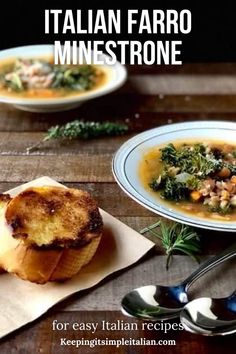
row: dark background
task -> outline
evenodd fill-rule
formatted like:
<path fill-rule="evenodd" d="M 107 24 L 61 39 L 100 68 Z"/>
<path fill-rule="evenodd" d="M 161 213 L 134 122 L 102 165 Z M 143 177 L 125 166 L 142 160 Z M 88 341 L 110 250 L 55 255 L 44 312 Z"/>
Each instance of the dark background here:
<path fill-rule="evenodd" d="M 44 34 L 44 9 L 56 8 L 67 9 L 93 9 L 120 8 L 125 14 L 125 9 L 130 8 L 141 8 L 137 2 L 127 1 L 118 2 L 96 1 L 75 1 L 33 0 L 29 1 L 15 0 L 6 0 L 0 6 L 1 10 L 0 31 L 0 49 L 8 48 L 22 45 L 35 44 L 49 44 L 56 40 L 99 40 L 134 39 L 142 41 L 147 40 L 182 40 L 183 44 L 181 57 L 183 62 L 231 62 L 236 61 L 236 13 L 234 10 L 233 1 L 210 2 L 204 1 L 198 1 L 196 6 L 190 2 L 178 1 L 143 1 L 142 8 L 149 9 L 182 9 L 187 8 L 192 11 L 192 33 L 185 35 L 149 35 L 148 37 L 144 35 L 137 35 L 129 36 L 124 33 L 116 36 L 102 35 L 91 36 L 67 35 L 48 35 Z"/>

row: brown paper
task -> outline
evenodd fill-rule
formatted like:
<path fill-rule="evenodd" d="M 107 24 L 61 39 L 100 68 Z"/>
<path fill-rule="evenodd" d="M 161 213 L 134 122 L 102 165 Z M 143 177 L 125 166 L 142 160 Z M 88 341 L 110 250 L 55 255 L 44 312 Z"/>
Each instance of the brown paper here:
<path fill-rule="evenodd" d="M 54 305 L 74 293 L 91 287 L 97 284 L 103 279 L 109 275 L 130 265 L 137 261 L 154 246 L 154 244 L 109 214 L 100 209 L 104 223 L 104 236 L 100 244 L 97 252 L 91 262 L 80 271 L 78 275 L 63 283 L 48 283 L 44 285 L 40 285 L 21 280 L 13 275 L 5 273 L 0 274 L 0 338 L 28 323 L 38 318 Z M 48 177 L 43 177 L 13 189 L 7 192 L 13 196 L 17 195 L 21 191 L 31 186 L 56 185 L 61 185 Z"/>

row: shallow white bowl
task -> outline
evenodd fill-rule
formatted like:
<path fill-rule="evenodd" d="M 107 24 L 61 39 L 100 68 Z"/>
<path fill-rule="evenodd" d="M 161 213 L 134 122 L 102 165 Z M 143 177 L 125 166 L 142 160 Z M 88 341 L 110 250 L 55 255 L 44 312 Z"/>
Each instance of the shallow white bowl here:
<path fill-rule="evenodd" d="M 200 121 L 193 122 L 173 124 L 160 127 L 149 130 L 137 135 L 124 143 L 114 156 L 113 163 L 113 173 L 116 180 L 122 189 L 133 199 L 146 208 L 152 211 L 175 221 L 191 225 L 196 227 L 221 231 L 236 232 L 236 221 L 227 221 L 207 219 L 196 215 L 192 215 L 176 208 L 171 208 L 170 204 L 147 190 L 141 182 L 138 173 L 139 164 L 143 157 L 143 154 L 153 147 L 165 144 L 179 140 L 183 141 L 192 139 L 193 141 L 216 140 L 236 144 L 236 123 L 232 123 L 223 121 Z"/>
<path fill-rule="evenodd" d="M 71 109 L 76 107 L 88 100 L 99 97 L 112 92 L 117 89 L 126 81 L 127 75 L 127 71 L 125 67 L 118 62 L 113 66 L 103 65 L 104 69 L 109 71 L 109 76 L 107 82 L 99 87 L 93 90 L 82 93 L 78 95 L 67 97 L 41 99 L 41 98 L 33 99 L 35 98 L 26 98 L 1 94 L 0 95 L 0 102 L 11 104 L 16 107 L 23 110 L 35 112 L 50 112 L 61 111 Z M 34 58 L 48 56 L 53 56 L 53 45 L 32 45 L 30 46 L 24 46 L 0 51 L 0 61 L 15 58 Z M 99 56 L 99 60 L 104 60 L 107 56 L 103 54 Z"/>

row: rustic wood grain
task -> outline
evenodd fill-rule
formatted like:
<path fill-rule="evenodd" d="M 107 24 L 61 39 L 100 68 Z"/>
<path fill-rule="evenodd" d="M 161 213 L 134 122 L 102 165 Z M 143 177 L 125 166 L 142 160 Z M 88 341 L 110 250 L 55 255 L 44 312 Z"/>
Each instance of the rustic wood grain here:
<path fill-rule="evenodd" d="M 96 100 L 92 103 L 86 103 L 79 108 L 82 116 L 86 114 L 92 117 L 98 116 L 98 112 L 104 112 L 101 118 L 101 113 L 99 113 L 101 119 L 107 118 L 107 113 L 110 118 L 112 113 L 114 118 L 119 118 L 121 114 L 126 118 L 129 118 L 129 114 L 140 112 L 197 112 L 201 111 L 212 112 L 236 112 L 236 95 L 190 95 L 146 95 L 133 92 L 129 94 L 118 94 L 110 95 L 108 99 L 104 97 Z"/>
<path fill-rule="evenodd" d="M 175 66 L 169 65 L 164 66 L 162 65 L 126 65 L 129 75 L 147 75 L 168 74 L 175 75 L 186 74 L 199 75 L 218 74 L 216 75 L 236 74 L 236 64 L 228 62 L 229 63 L 214 63 L 208 62 L 210 63 L 183 63 L 183 65 L 173 65 Z"/>
<path fill-rule="evenodd" d="M 45 131 L 50 127 L 58 124 L 62 124 L 75 119 L 80 119 L 100 121 L 109 120 L 124 122 L 128 122 L 134 131 L 147 129 L 162 124 L 166 124 L 174 122 L 190 120 L 207 119 L 236 120 L 236 95 L 229 95 L 225 96 L 219 95 L 143 95 L 134 94 L 123 94 L 106 96 L 95 100 L 91 103 L 85 103 L 80 107 L 71 111 L 46 114 L 25 112 L 17 110 L 7 105 L 0 104 L 0 131 L 13 131 L 17 132 L 36 131 Z"/>
<path fill-rule="evenodd" d="M 132 201 L 115 183 L 111 171 L 111 161 L 114 153 L 124 141 L 138 132 L 158 126 L 185 121 L 213 119 L 236 121 L 236 63 L 220 64 L 207 63 L 205 64 L 186 64 L 182 66 L 168 67 L 132 66 L 128 67 L 130 75 L 127 83 L 120 89 L 114 93 L 86 103 L 74 110 L 48 114 L 33 113 L 20 111 L 8 105 L 0 104 L 0 193 L 23 183 L 46 174 L 70 187 L 86 189 L 95 197 L 101 207 L 137 231 L 157 220 L 157 216 Z M 177 347 L 125 347 L 117 349 L 113 347 L 102 347 L 93 349 L 86 347 L 78 349 L 58 346 L 61 333 L 51 330 L 52 319 L 68 322 L 80 321 L 93 322 L 104 320 L 115 321 L 119 319 L 136 322 L 123 316 L 119 311 L 120 301 L 123 295 L 132 288 L 149 283 L 171 284 L 181 280 L 197 267 L 196 263 L 186 256 L 175 255 L 169 272 L 165 268 L 165 257 L 158 241 L 152 237 L 157 243 L 157 247 L 135 265 L 109 277 L 92 289 L 77 294 L 58 305 L 41 319 L 9 336 L 0 342 L 0 353 L 41 353 L 45 354 L 76 353 L 80 352 L 84 354 L 96 353 L 139 354 L 168 353 L 190 354 L 195 353 L 209 354 L 234 353 L 235 336 L 223 338 L 204 338 L 184 332 L 173 332 L 166 335 L 157 332 L 118 332 L 114 333 L 99 330 L 95 336 L 99 338 L 137 338 L 141 337 L 161 339 L 172 338 L 176 339 Z M 81 119 L 102 121 L 107 120 L 126 122 L 130 127 L 130 133 L 122 137 L 98 139 L 90 141 L 56 142 L 49 142 L 27 157 L 25 149 L 40 140 L 50 126 L 67 122 L 74 119 Z M 229 294 L 235 287 L 236 265 L 235 261 L 231 261 L 208 274 L 191 288 L 191 296 L 207 295 L 212 296 L 223 296 Z M 201 259 L 217 253 L 235 241 L 235 234 L 197 230 L 201 235 Z M 68 339 L 93 338 L 88 332 L 71 332 L 67 333 Z"/>
<path fill-rule="evenodd" d="M 184 94 L 189 95 L 198 94 L 202 95 L 217 94 L 223 95 L 228 94 L 236 94 L 236 74 L 224 75 L 220 75 L 210 74 L 200 75 L 196 76 L 187 74 L 176 75 L 168 74 L 160 74 L 158 75 L 136 75 L 129 78 L 130 87 L 126 86 L 126 92 L 132 92 L 134 86 L 136 91 L 140 94 L 152 95 L 159 94 L 166 94 L 171 95 Z"/>
<path fill-rule="evenodd" d="M 12 338 L 11 341 L 7 338 L 1 341 L 1 352 L 11 354 L 21 353 L 26 354 L 38 353 L 45 354 L 62 354 L 66 353 L 75 354 L 79 353 L 90 354 L 98 353 L 109 354 L 149 354 L 157 352 L 161 354 L 171 353 L 174 354 L 190 354 L 194 353 L 209 354 L 221 354 L 225 352 L 227 347 L 227 354 L 233 354 L 235 351 L 235 336 L 219 337 L 202 337 L 179 330 L 174 331 L 170 331 L 165 334 L 164 331 L 149 330 L 141 331 L 141 323 L 134 319 L 124 317 L 120 312 L 99 311 L 93 312 L 56 312 L 50 311 L 49 315 L 17 332 Z M 142 338 L 160 340 L 174 339 L 177 342 L 175 346 L 142 347 L 134 346 L 126 346 L 118 348 L 111 346 L 103 346 L 95 348 L 83 347 L 77 348 L 60 346 L 60 338 L 75 339 L 92 339 L 96 338 L 106 339 L 109 333 L 109 338 L 118 339 L 122 338 L 129 339 L 130 337 L 135 339 Z M 67 332 L 52 331 L 52 322 L 55 318 L 60 322 L 69 322 L 70 326 L 74 322 L 85 323 L 97 322 L 99 326 L 98 331 L 93 334 L 88 331 L 75 331 L 71 330 Z M 126 323 L 138 323 L 138 331 L 127 331 L 107 332 L 101 330 L 101 321 L 104 320 L 110 322 L 115 322 L 122 319 Z"/>
<path fill-rule="evenodd" d="M 82 116 L 84 119 L 89 120 L 101 121 L 107 119 L 127 123 L 130 127 L 131 131 L 137 132 L 152 128 L 161 125 L 194 120 L 205 120 L 209 119 L 218 120 L 236 120 L 236 112 L 206 112 L 203 107 L 201 111 L 195 112 L 174 111 L 154 112 L 146 111 L 148 112 L 134 111 L 128 114 L 106 111 L 106 114 L 101 117 L 101 115 L 94 116 L 92 117 L 88 112 Z M 26 112 L 22 117 L 15 113 L 9 120 L 5 115 L 5 110 L 0 111 L 0 112 L 0 131 L 3 132 L 41 132 L 41 136 L 43 136 L 48 128 L 57 124 L 63 124 L 76 118 L 81 118 L 79 111 L 70 111 L 64 116 L 59 115 L 45 115 L 47 119 L 35 119 Z M 74 112 L 77 114 L 74 116 Z"/>
<path fill-rule="evenodd" d="M 57 309 L 68 311 L 94 311 L 107 310 L 114 311 L 120 309 L 120 302 L 124 295 L 135 288 L 149 284 L 173 285 L 177 284 L 183 280 L 195 270 L 199 265 L 187 256 L 174 255 L 170 270 L 167 271 L 165 267 L 166 261 L 166 256 L 159 255 L 158 249 L 156 252 L 152 251 L 135 265 L 131 266 L 130 268 L 113 275 L 91 290 L 81 292 L 68 299 L 61 304 L 56 306 Z M 213 270 L 199 280 L 190 288 L 189 297 L 194 298 L 202 296 L 219 297 L 227 296 L 233 292 L 235 287 L 234 280 L 236 276 L 236 260 L 225 263 Z M 200 259 L 203 261 L 209 258 L 204 256 Z M 224 287 L 220 286 L 224 283 Z"/>
<path fill-rule="evenodd" d="M 73 182 L 79 181 L 82 182 L 110 182 L 114 181 L 111 171 L 111 164 L 112 156 L 108 154 L 106 155 L 87 155 L 79 154 L 68 158 L 66 155 L 55 158 L 55 156 L 1 156 L 0 161 L 0 181 L 19 182 L 28 181 L 46 175 L 58 181 Z"/>
<path fill-rule="evenodd" d="M 34 155 L 77 155 L 79 154 L 94 155 L 96 151 L 96 155 L 105 154 L 112 154 L 129 138 L 134 134 L 126 134 L 125 136 L 115 137 L 107 137 L 98 139 L 86 140 L 68 140 L 62 141 L 58 140 L 54 140 L 43 143 L 40 147 L 36 149 L 31 152 L 29 158 Z M 36 144 L 42 140 L 45 135 L 44 133 L 34 132 L 0 132 L 0 155 L 27 155 L 27 148 L 31 146 Z"/>

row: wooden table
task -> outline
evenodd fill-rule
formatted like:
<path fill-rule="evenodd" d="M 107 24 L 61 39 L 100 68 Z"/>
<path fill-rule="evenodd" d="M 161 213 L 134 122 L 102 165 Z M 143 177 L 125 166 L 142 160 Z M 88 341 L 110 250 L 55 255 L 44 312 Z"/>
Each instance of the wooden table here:
<path fill-rule="evenodd" d="M 114 181 L 111 170 L 111 160 L 114 153 L 121 144 L 137 132 L 161 125 L 184 121 L 210 119 L 236 120 L 236 64 L 190 64 L 175 68 L 147 67 L 129 67 L 129 79 L 126 85 L 118 91 L 108 96 L 91 101 L 72 111 L 49 114 L 40 114 L 23 112 L 6 105 L 0 104 L 0 188 L 2 192 L 22 183 L 44 175 L 49 176 L 67 185 L 88 190 L 98 201 L 100 206 L 137 231 L 155 221 L 157 217 L 147 210 L 137 204 L 125 195 Z M 165 271 L 165 257 L 158 247 L 136 265 L 110 277 L 94 288 L 75 295 L 55 307 L 40 319 L 2 340 L 0 346 L 0 353 L 85 353 L 130 353 L 134 354 L 145 353 L 215 353 L 234 353 L 235 335 L 224 338 L 208 338 L 196 336 L 183 331 L 173 331 L 166 334 L 159 331 L 108 332 L 99 330 L 95 335 L 85 332 L 63 333 L 52 331 L 52 323 L 53 319 L 63 322 L 99 322 L 103 320 L 112 322 L 119 320 L 130 321 L 119 312 L 121 297 L 131 289 L 143 284 L 154 283 L 170 284 L 179 281 L 197 267 L 196 263 L 187 257 L 180 255 L 176 255 L 169 271 Z M 25 148 L 35 143 L 43 136 L 45 130 L 52 125 L 64 123 L 76 118 L 92 120 L 115 120 L 128 122 L 132 130 L 128 136 L 101 139 L 92 141 L 76 141 L 68 144 L 50 143 L 27 157 Z M 131 346 L 115 347 L 77 348 L 60 346 L 59 340 L 63 334 L 69 339 L 92 338 L 120 338 L 175 339 L 176 346 L 143 347 Z M 198 288 L 193 287 L 192 294 L 222 296 L 226 295 L 235 288 L 236 262 L 232 260 L 198 282 Z M 202 231 L 202 258 L 206 257 L 233 243 L 236 235 Z"/>

